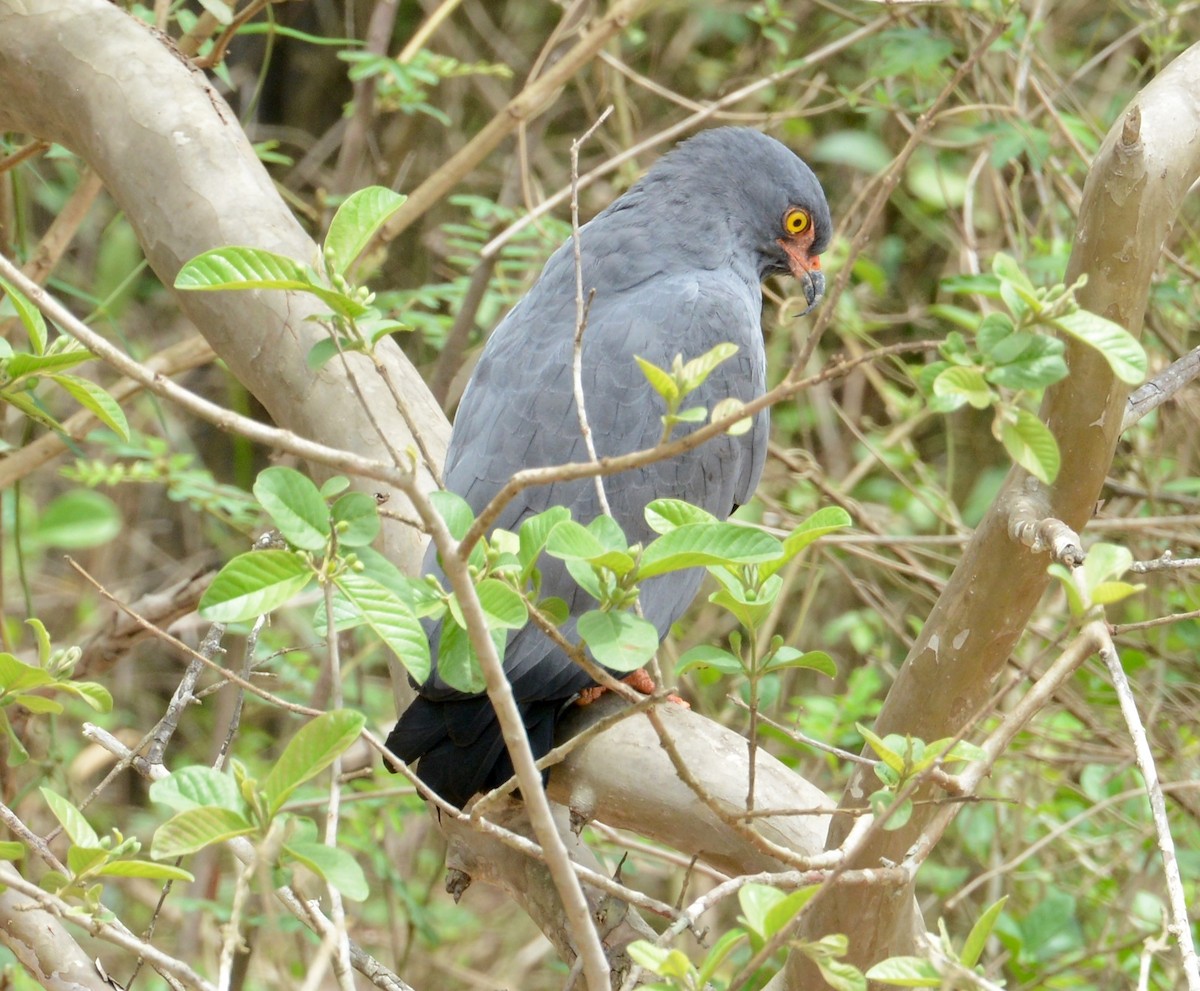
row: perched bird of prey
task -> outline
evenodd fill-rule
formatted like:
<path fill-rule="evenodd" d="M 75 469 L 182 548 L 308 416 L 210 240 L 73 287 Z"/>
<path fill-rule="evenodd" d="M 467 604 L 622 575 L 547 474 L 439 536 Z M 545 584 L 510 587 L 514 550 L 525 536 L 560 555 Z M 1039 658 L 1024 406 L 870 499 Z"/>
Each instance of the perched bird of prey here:
<path fill-rule="evenodd" d="M 660 440 L 665 405 L 636 364 L 635 355 L 668 369 L 677 353 L 687 362 L 725 341 L 739 347 L 687 401 L 708 408 L 729 396 L 746 402 L 765 391 L 765 354 L 761 328 L 762 280 L 776 273 L 790 273 L 799 281 L 811 310 L 824 292 L 819 256 L 831 239 L 831 219 L 822 187 L 809 167 L 780 142 L 749 128 L 718 128 L 695 135 L 662 157 L 638 183 L 580 230 L 584 297 L 593 292 L 582 343 L 582 379 L 586 415 L 599 457 L 612 456 L 652 447 Z M 588 460 L 575 403 L 572 368 L 577 299 L 574 248 L 569 240 L 552 255 L 535 285 L 493 332 L 465 391 L 453 427 L 444 474 L 446 488 L 464 497 L 477 514 L 518 470 Z M 507 781 L 513 770 L 488 697 L 465 695 L 440 680 L 436 668 L 387 739 L 389 749 L 408 763 L 419 759 L 418 774 L 435 791 L 459 807 L 477 792 Z M 756 489 L 767 451 L 769 414 L 763 410 L 740 436 L 720 436 L 675 457 L 605 478 L 610 511 L 632 543 L 654 539 L 643 510 L 655 498 L 683 498 L 723 520 Z M 503 661 L 537 758 L 551 749 L 556 715 L 593 680 L 532 624 L 511 636 Z M 585 525 L 602 512 L 593 478 L 527 489 L 509 503 L 494 525 L 515 532 L 524 518 L 562 504 Z M 699 591 L 701 568 L 650 578 L 640 590 L 642 612 L 663 637 Z M 571 616 L 561 632 L 575 642 L 575 620 L 596 603 L 577 586 L 561 561 L 543 558 L 541 595 L 565 599 Z M 424 570 L 442 577 L 431 546 Z M 434 658 L 440 629 L 430 629 Z M 681 423 L 673 438 L 695 428 Z"/>

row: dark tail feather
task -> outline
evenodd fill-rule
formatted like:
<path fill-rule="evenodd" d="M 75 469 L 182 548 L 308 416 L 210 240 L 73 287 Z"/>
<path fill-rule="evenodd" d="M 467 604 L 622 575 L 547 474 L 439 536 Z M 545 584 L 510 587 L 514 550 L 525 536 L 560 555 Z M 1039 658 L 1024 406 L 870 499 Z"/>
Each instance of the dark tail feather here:
<path fill-rule="evenodd" d="M 461 808 L 475 793 L 497 787 L 513 775 L 513 768 L 493 708 L 486 697 L 440 702 L 418 697 L 401 716 L 386 742 L 387 748 L 408 764 L 418 760 L 417 775 L 432 789 L 448 801 Z M 552 748 L 555 718 L 562 701 L 533 701 L 519 704 L 535 760 L 541 758 Z"/>

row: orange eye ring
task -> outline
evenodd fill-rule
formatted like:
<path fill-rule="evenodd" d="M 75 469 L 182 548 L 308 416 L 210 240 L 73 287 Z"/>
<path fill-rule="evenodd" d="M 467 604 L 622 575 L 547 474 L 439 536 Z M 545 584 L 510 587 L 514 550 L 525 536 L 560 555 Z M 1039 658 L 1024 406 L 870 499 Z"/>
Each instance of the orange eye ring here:
<path fill-rule="evenodd" d="M 790 235 L 798 235 L 808 230 L 811 224 L 811 219 L 808 213 L 802 209 L 792 208 L 785 215 L 783 222 L 784 229 Z"/>

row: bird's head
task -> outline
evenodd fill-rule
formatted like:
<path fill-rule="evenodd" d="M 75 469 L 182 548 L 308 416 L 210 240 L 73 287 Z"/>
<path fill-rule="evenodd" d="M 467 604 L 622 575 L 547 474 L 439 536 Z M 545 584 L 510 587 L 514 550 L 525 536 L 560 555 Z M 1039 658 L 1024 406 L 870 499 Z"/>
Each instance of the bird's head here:
<path fill-rule="evenodd" d="M 832 233 L 831 215 L 821 184 L 810 168 L 784 144 L 751 128 L 725 127 L 704 131 L 677 146 L 646 176 L 651 184 L 669 189 L 658 208 L 665 214 L 669 208 L 671 222 L 668 229 L 686 231 L 687 249 L 698 254 L 710 253 L 710 264 L 723 264 L 730 260 L 743 267 L 747 277 L 762 280 L 771 275 L 790 273 L 800 282 L 810 310 L 822 299 L 825 283 L 819 256 L 828 247 Z M 731 259 L 714 257 L 722 243 L 736 256 Z"/>

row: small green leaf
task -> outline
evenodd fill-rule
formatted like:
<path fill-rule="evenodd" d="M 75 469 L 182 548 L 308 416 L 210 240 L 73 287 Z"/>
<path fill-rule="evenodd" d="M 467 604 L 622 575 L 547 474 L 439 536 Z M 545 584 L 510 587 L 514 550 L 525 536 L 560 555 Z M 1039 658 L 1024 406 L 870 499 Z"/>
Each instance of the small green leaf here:
<path fill-rule="evenodd" d="M 49 376 L 53 381 L 69 393 L 72 397 L 124 440 L 128 440 L 129 436 L 128 424 L 123 411 L 115 399 L 99 386 L 89 380 L 73 375 L 59 373 Z"/>
<path fill-rule="evenodd" d="M 720 965 L 739 944 L 746 939 L 746 933 L 739 928 L 735 927 L 722 935 L 706 955 L 698 971 L 696 985 L 700 987 L 707 987 Z"/>
<path fill-rule="evenodd" d="M 96 848 L 100 846 L 99 837 L 83 815 L 70 801 L 42 785 L 40 791 L 51 810 L 73 843 L 81 847 Z"/>
<path fill-rule="evenodd" d="M 900 987 L 928 987 L 939 988 L 943 986 L 943 979 L 931 962 L 925 958 L 910 956 L 899 956 L 887 959 L 876 964 L 867 971 L 865 976 L 869 980 Z"/>
<path fill-rule="evenodd" d="M 194 765 L 184 767 L 166 777 L 154 782 L 149 789 L 150 800 L 166 805 L 177 812 L 205 806 L 214 806 L 241 813 L 245 805 L 235 781 L 231 775 L 210 767 Z"/>
<path fill-rule="evenodd" d="M 778 540 L 760 530 L 731 523 L 690 524 L 679 527 L 655 539 L 644 549 L 638 568 L 639 579 L 696 566 L 759 563 L 780 557 L 784 549 Z"/>
<path fill-rule="evenodd" d="M 772 908 L 784 901 L 786 894 L 769 886 L 756 883 L 749 883 L 738 889 L 738 899 L 743 915 L 742 920 L 750 931 L 763 940 L 768 939 L 772 934 L 768 927 L 768 917 Z"/>
<path fill-rule="evenodd" d="M 25 856 L 26 849 L 23 843 L 16 841 L 0 841 L 0 860 L 13 860 L 20 859 Z"/>
<path fill-rule="evenodd" d="M 779 648 L 763 667 L 763 672 L 772 672 L 789 669 L 802 669 L 813 670 L 832 678 L 837 674 L 836 664 L 828 654 L 822 651 L 803 652 L 786 645 Z"/>
<path fill-rule="evenodd" d="M 14 693 L 27 691 L 54 684 L 55 678 L 42 668 L 27 664 L 21 661 L 12 654 L 0 652 L 0 688 L 6 693 Z"/>
<path fill-rule="evenodd" d="M 680 500 L 672 499 L 656 499 L 648 504 L 644 512 L 645 518 L 651 529 L 660 534 L 664 534 L 671 530 L 687 524 L 718 523 L 717 518 L 701 508 Z"/>
<path fill-rule="evenodd" d="M 477 694 L 486 690 L 486 682 L 474 651 L 471 646 L 468 632 L 458 623 L 448 617 L 442 626 L 439 645 L 438 668 L 439 677 L 454 689 L 470 694 Z M 493 644 L 498 640 L 497 651 L 502 651 L 506 637 L 505 630 L 492 631 Z"/>
<path fill-rule="evenodd" d="M 685 383 L 686 391 L 690 392 L 700 386 L 719 365 L 737 353 L 738 346 L 730 342 L 722 342 L 714 347 L 704 354 L 687 362 L 683 368 L 683 376 Z"/>
<path fill-rule="evenodd" d="M 960 964 L 969 969 L 973 968 L 978 962 L 994 927 L 1007 900 L 1007 895 L 1000 898 L 986 909 L 973 926 L 964 944 L 960 957 Z"/>
<path fill-rule="evenodd" d="M 1140 343 L 1120 325 L 1099 315 L 1081 309 L 1053 320 L 1053 325 L 1061 331 L 1091 346 L 1101 353 L 1117 378 L 1129 385 L 1138 385 L 1145 379 L 1148 366 L 1146 354 Z"/>
<path fill-rule="evenodd" d="M 717 402 L 712 408 L 711 417 L 712 422 L 720 421 L 739 412 L 746 405 L 740 400 L 733 397 L 728 397 Z M 739 436 L 749 431 L 753 425 L 753 419 L 749 417 L 744 417 L 727 428 L 726 433 L 732 436 Z"/>
<path fill-rule="evenodd" d="M 348 492 L 338 497 L 330 509 L 330 514 L 337 529 L 338 543 L 344 547 L 361 547 L 371 544 L 380 532 L 381 525 L 376 501 L 368 494 L 361 492 Z"/>
<path fill-rule="evenodd" d="M 528 620 L 528 612 L 524 600 L 519 593 L 498 579 L 488 578 L 476 585 L 476 592 L 489 627 L 496 629 L 518 629 L 524 626 Z"/>
<path fill-rule="evenodd" d="M 236 246 L 226 246 L 208 250 L 193 258 L 182 267 L 175 280 L 175 288 L 186 290 L 274 289 L 305 290 L 317 284 L 311 270 L 292 259 L 264 249 Z"/>
<path fill-rule="evenodd" d="M 883 739 L 878 736 L 872 731 L 860 723 L 856 723 L 855 728 L 871 746 L 883 763 L 897 773 L 903 773 L 905 769 L 905 760 L 903 756 L 888 746 Z"/>
<path fill-rule="evenodd" d="M 933 394 L 945 400 L 952 401 L 960 405 L 966 402 L 976 409 L 985 409 L 992 403 L 994 395 L 980 369 L 972 367 L 952 366 L 941 373 L 933 382 Z"/>
<path fill-rule="evenodd" d="M 574 520 L 567 519 L 558 523 L 548 534 L 545 547 L 546 553 L 553 557 L 568 561 L 574 560 L 590 562 L 604 555 L 609 550 L 594 533 Z"/>
<path fill-rule="evenodd" d="M 20 705 L 32 713 L 39 714 L 59 714 L 65 711 L 61 703 L 53 699 L 42 696 L 25 694 L 16 694 L 10 696 L 6 701 Z"/>
<path fill-rule="evenodd" d="M 679 389 L 671 375 L 664 370 L 635 354 L 635 359 L 652 388 L 667 402 L 668 406 L 678 401 L 679 397 Z"/>
<path fill-rule="evenodd" d="M 120 534 L 123 523 L 120 512 L 113 501 L 101 493 L 88 489 L 74 489 L 51 501 L 39 517 L 33 532 L 34 539 L 42 546 L 51 546 L 70 550 L 97 547 L 109 542 Z"/>
<path fill-rule="evenodd" d="M 145 878 L 155 880 L 192 882 L 195 878 L 191 873 L 176 866 L 156 863 L 142 860 L 118 860 L 105 865 L 97 872 L 102 876 L 113 876 Z"/>
<path fill-rule="evenodd" d="M 238 836 L 254 832 L 254 826 L 241 814 L 226 808 L 205 806 L 183 810 L 156 829 L 151 846 L 151 856 L 157 860 L 169 859 L 195 852 L 208 846 Z"/>
<path fill-rule="evenodd" d="M 405 203 L 405 196 L 381 186 L 371 186 L 356 191 L 346 198 L 334 215 L 324 241 L 324 248 L 327 266 L 331 272 L 344 274 L 383 224 Z"/>
<path fill-rule="evenodd" d="M 338 588 L 367 624 L 393 651 L 416 682 L 423 682 L 430 673 L 431 665 L 428 641 L 423 628 L 413 611 L 393 590 L 368 575 L 345 571 L 334 580 Z"/>
<path fill-rule="evenodd" d="M 646 940 L 638 940 L 628 944 L 627 951 L 630 957 L 637 965 L 662 977 L 683 979 L 690 973 L 694 973 L 694 969 L 686 957 L 681 951 L 672 948 L 658 947 Z"/>
<path fill-rule="evenodd" d="M 518 532 L 519 542 L 518 560 L 524 572 L 534 565 L 545 546 L 550 532 L 560 523 L 570 518 L 570 510 L 562 506 L 554 506 L 523 521 Z"/>
<path fill-rule="evenodd" d="M 40 355 L 45 352 L 48 338 L 46 324 L 40 312 L 29 299 L 7 280 L 0 278 L 0 289 L 3 289 L 28 335 L 35 354 Z"/>
<path fill-rule="evenodd" d="M 758 570 L 760 581 L 776 573 L 792 559 L 821 537 L 851 525 L 852 521 L 848 513 L 840 507 L 825 507 L 813 513 L 793 529 L 783 542 L 783 553 L 780 558 L 760 564 Z"/>
<path fill-rule="evenodd" d="M 1054 436 L 1038 417 L 1022 408 L 1010 408 L 1004 411 L 998 411 L 999 438 L 1006 450 L 1016 463 L 1045 484 L 1051 484 L 1058 474 L 1060 463 L 1060 453 Z"/>
<path fill-rule="evenodd" d="M 371 894 L 366 879 L 361 867 L 349 853 L 337 848 L 314 842 L 292 842 L 284 846 L 284 853 L 300 863 L 338 890 L 345 897 L 354 901 L 364 901 Z"/>
<path fill-rule="evenodd" d="M 327 712 L 313 719 L 298 731 L 262 783 L 262 791 L 272 813 L 277 812 L 295 789 L 325 769 L 359 737 L 365 725 L 365 718 L 361 713 L 343 709 Z"/>
<path fill-rule="evenodd" d="M 728 651 L 711 645 L 699 645 L 688 650 L 680 657 L 675 673 L 680 676 L 696 668 L 710 667 L 725 675 L 740 675 L 744 670 L 742 663 L 737 657 Z"/>
<path fill-rule="evenodd" d="M 853 965 L 843 960 L 824 956 L 817 956 L 814 960 L 826 983 L 834 991 L 867 991 L 867 982 L 861 971 Z M 822 940 L 830 938 L 824 936 Z"/>
<path fill-rule="evenodd" d="M 474 521 L 474 513 L 465 499 L 455 493 L 444 491 L 430 492 L 428 498 L 444 521 L 449 532 L 456 541 L 460 541 L 465 535 Z"/>
<path fill-rule="evenodd" d="M 264 550 L 243 553 L 224 566 L 201 598 L 198 611 L 206 620 L 216 622 L 237 622 L 253 619 L 270 612 L 286 603 L 302 590 L 314 577 L 311 567 L 295 552 L 284 550 Z"/>
<path fill-rule="evenodd" d="M 657 650 L 659 643 L 658 631 L 650 622 L 631 613 L 609 611 L 591 610 L 580 617 L 577 623 L 577 631 L 598 663 L 605 667 L 618 672 L 632 672 L 647 663 Z"/>
<path fill-rule="evenodd" d="M 323 550 L 330 536 L 330 511 L 315 484 L 303 474 L 288 467 L 274 466 L 260 472 L 253 486 L 254 495 L 270 516 L 284 538 L 293 545 L 306 550 L 317 551 Z"/>
<path fill-rule="evenodd" d="M 59 682 L 58 690 L 72 694 L 81 699 L 95 711 L 105 713 L 112 711 L 113 705 L 113 699 L 111 693 L 103 686 L 94 682 Z"/>

